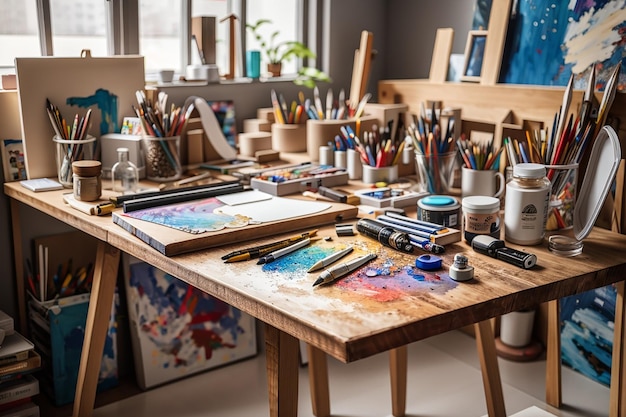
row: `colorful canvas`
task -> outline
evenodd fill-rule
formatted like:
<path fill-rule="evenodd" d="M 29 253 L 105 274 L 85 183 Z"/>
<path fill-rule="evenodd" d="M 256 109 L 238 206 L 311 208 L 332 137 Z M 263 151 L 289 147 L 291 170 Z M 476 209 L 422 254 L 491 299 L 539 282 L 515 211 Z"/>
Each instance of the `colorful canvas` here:
<path fill-rule="evenodd" d="M 257 351 L 254 318 L 146 263 L 127 257 L 125 261 L 125 273 L 129 315 L 137 379 L 139 386 L 145 389 L 254 355 Z"/>
<path fill-rule="evenodd" d="M 236 138 L 237 132 L 234 103 L 230 100 L 220 101 L 209 101 L 207 102 L 213 111 L 218 121 L 224 135 L 229 144 L 234 147 L 236 146 Z"/>
<path fill-rule="evenodd" d="M 128 217 L 169 227 L 189 233 L 196 234 L 221 230 L 226 228 L 233 229 L 253 224 L 269 222 L 304 216 L 310 216 L 326 210 L 330 207 L 329 203 L 277 197 L 256 190 L 239 193 L 235 193 L 222 196 L 150 208 L 123 213 L 121 217 Z"/>
<path fill-rule="evenodd" d="M 172 205 L 162 206 L 129 212 L 124 214 L 124 216 L 159 224 L 179 230 L 195 234 L 213 231 L 221 230 L 227 227 L 234 227 L 237 217 L 213 212 L 225 205 L 215 198 L 210 198 L 202 200 Z"/>
<path fill-rule="evenodd" d="M 22 139 L 4 139 L 2 142 L 2 161 L 4 169 L 4 177 L 5 181 L 10 181 L 25 180 L 27 177 L 26 168 L 24 158 L 24 149 Z"/>
<path fill-rule="evenodd" d="M 609 286 L 561 299 L 561 348 L 562 360 L 564 364 L 596 381 L 608 386 L 610 385 L 611 367 L 615 315 L 616 293 L 615 286 Z"/>
<path fill-rule="evenodd" d="M 618 85 L 618 90 L 624 90 L 626 81 L 626 0 L 598 0 L 563 2 L 556 2 L 552 0 L 521 0 L 515 3 L 509 23 L 507 39 L 500 78 L 501 82 L 507 83 L 566 86 L 571 74 L 576 75 L 578 88 L 584 88 L 585 75 L 592 65 L 596 64 L 598 88 L 602 89 L 612 68 L 621 61 L 622 71 Z"/>

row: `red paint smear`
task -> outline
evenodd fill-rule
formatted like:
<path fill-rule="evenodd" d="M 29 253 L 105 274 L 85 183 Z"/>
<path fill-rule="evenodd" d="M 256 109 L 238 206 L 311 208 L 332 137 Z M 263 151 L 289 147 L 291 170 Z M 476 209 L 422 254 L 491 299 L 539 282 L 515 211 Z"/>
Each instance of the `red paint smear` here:
<path fill-rule="evenodd" d="M 342 280 L 338 283 L 342 288 L 355 291 L 362 290 L 372 291 L 375 294 L 370 297 L 379 302 L 387 302 L 396 300 L 406 296 L 406 291 L 385 287 L 384 288 L 379 285 L 375 285 L 367 282 L 370 278 L 364 278 L 359 276 L 355 276 L 348 279 Z"/>

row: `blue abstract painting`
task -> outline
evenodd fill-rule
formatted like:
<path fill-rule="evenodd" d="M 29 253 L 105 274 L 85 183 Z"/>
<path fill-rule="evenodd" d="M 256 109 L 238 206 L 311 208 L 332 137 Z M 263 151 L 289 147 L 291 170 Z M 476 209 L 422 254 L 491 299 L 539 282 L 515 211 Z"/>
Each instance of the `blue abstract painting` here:
<path fill-rule="evenodd" d="M 574 74 L 577 80 L 577 88 L 583 88 L 587 72 L 595 64 L 597 73 L 597 88 L 602 89 L 613 67 L 620 62 L 624 63 L 618 85 L 618 90 L 623 90 L 626 79 L 626 0 L 574 0 L 569 2 L 550 0 L 519 0 L 514 3 L 509 22 L 507 38 L 500 77 L 500 82 L 508 83 L 563 86 L 567 85 L 570 75 Z"/>
<path fill-rule="evenodd" d="M 561 299 L 561 356 L 564 364 L 596 381 L 608 386 L 610 385 L 611 366 L 615 316 L 616 290 L 615 286 L 608 286 Z"/>
<path fill-rule="evenodd" d="M 126 289 L 137 380 L 140 387 L 145 389 L 256 354 L 256 335 L 254 318 L 186 283 L 146 263 L 127 256 L 125 264 Z"/>

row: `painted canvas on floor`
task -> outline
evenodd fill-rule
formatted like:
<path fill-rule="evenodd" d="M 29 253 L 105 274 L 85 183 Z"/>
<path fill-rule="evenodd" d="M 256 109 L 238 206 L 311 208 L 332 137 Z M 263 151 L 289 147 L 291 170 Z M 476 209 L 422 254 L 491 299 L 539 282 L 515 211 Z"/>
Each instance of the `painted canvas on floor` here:
<path fill-rule="evenodd" d="M 254 318 L 148 264 L 126 256 L 124 262 L 127 299 L 137 382 L 142 389 L 149 388 L 254 355 L 257 351 L 255 325 Z"/>
<path fill-rule="evenodd" d="M 499 82 L 521 84 L 566 86 L 571 74 L 577 76 L 577 83 L 582 89 L 588 71 L 595 63 L 597 73 L 598 89 L 602 89 L 613 67 L 622 61 L 622 72 L 617 88 L 623 91 L 626 83 L 626 0 L 601 0 L 560 2 L 551 0 L 521 0 L 514 3 L 509 22 L 507 38 Z"/>
<path fill-rule="evenodd" d="M 563 364 L 602 384 L 609 386 L 610 382 L 616 299 L 616 290 L 614 286 L 608 286 L 561 299 L 561 354 Z"/>

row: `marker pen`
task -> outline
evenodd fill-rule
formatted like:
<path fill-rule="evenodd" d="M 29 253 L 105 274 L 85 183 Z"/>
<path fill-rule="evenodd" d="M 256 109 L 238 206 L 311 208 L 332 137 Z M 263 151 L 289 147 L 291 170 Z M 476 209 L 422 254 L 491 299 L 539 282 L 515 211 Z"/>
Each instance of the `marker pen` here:
<path fill-rule="evenodd" d="M 530 269 L 537 263 L 537 259 L 536 255 L 528 253 L 511 248 L 506 247 L 503 240 L 496 239 L 489 235 L 477 235 L 472 239 L 471 246 L 476 252 L 487 255 L 525 269 Z"/>
<path fill-rule="evenodd" d="M 408 235 L 395 229 L 392 227 L 371 219 L 360 219 L 357 223 L 357 230 L 364 235 L 375 239 L 384 245 L 406 253 L 413 253 L 414 247 L 411 243 Z"/>
<path fill-rule="evenodd" d="M 347 202 L 347 195 L 343 193 L 324 186 L 319 186 L 317 189 L 318 194 L 329 198 L 333 200 L 338 202 L 345 203 Z"/>

